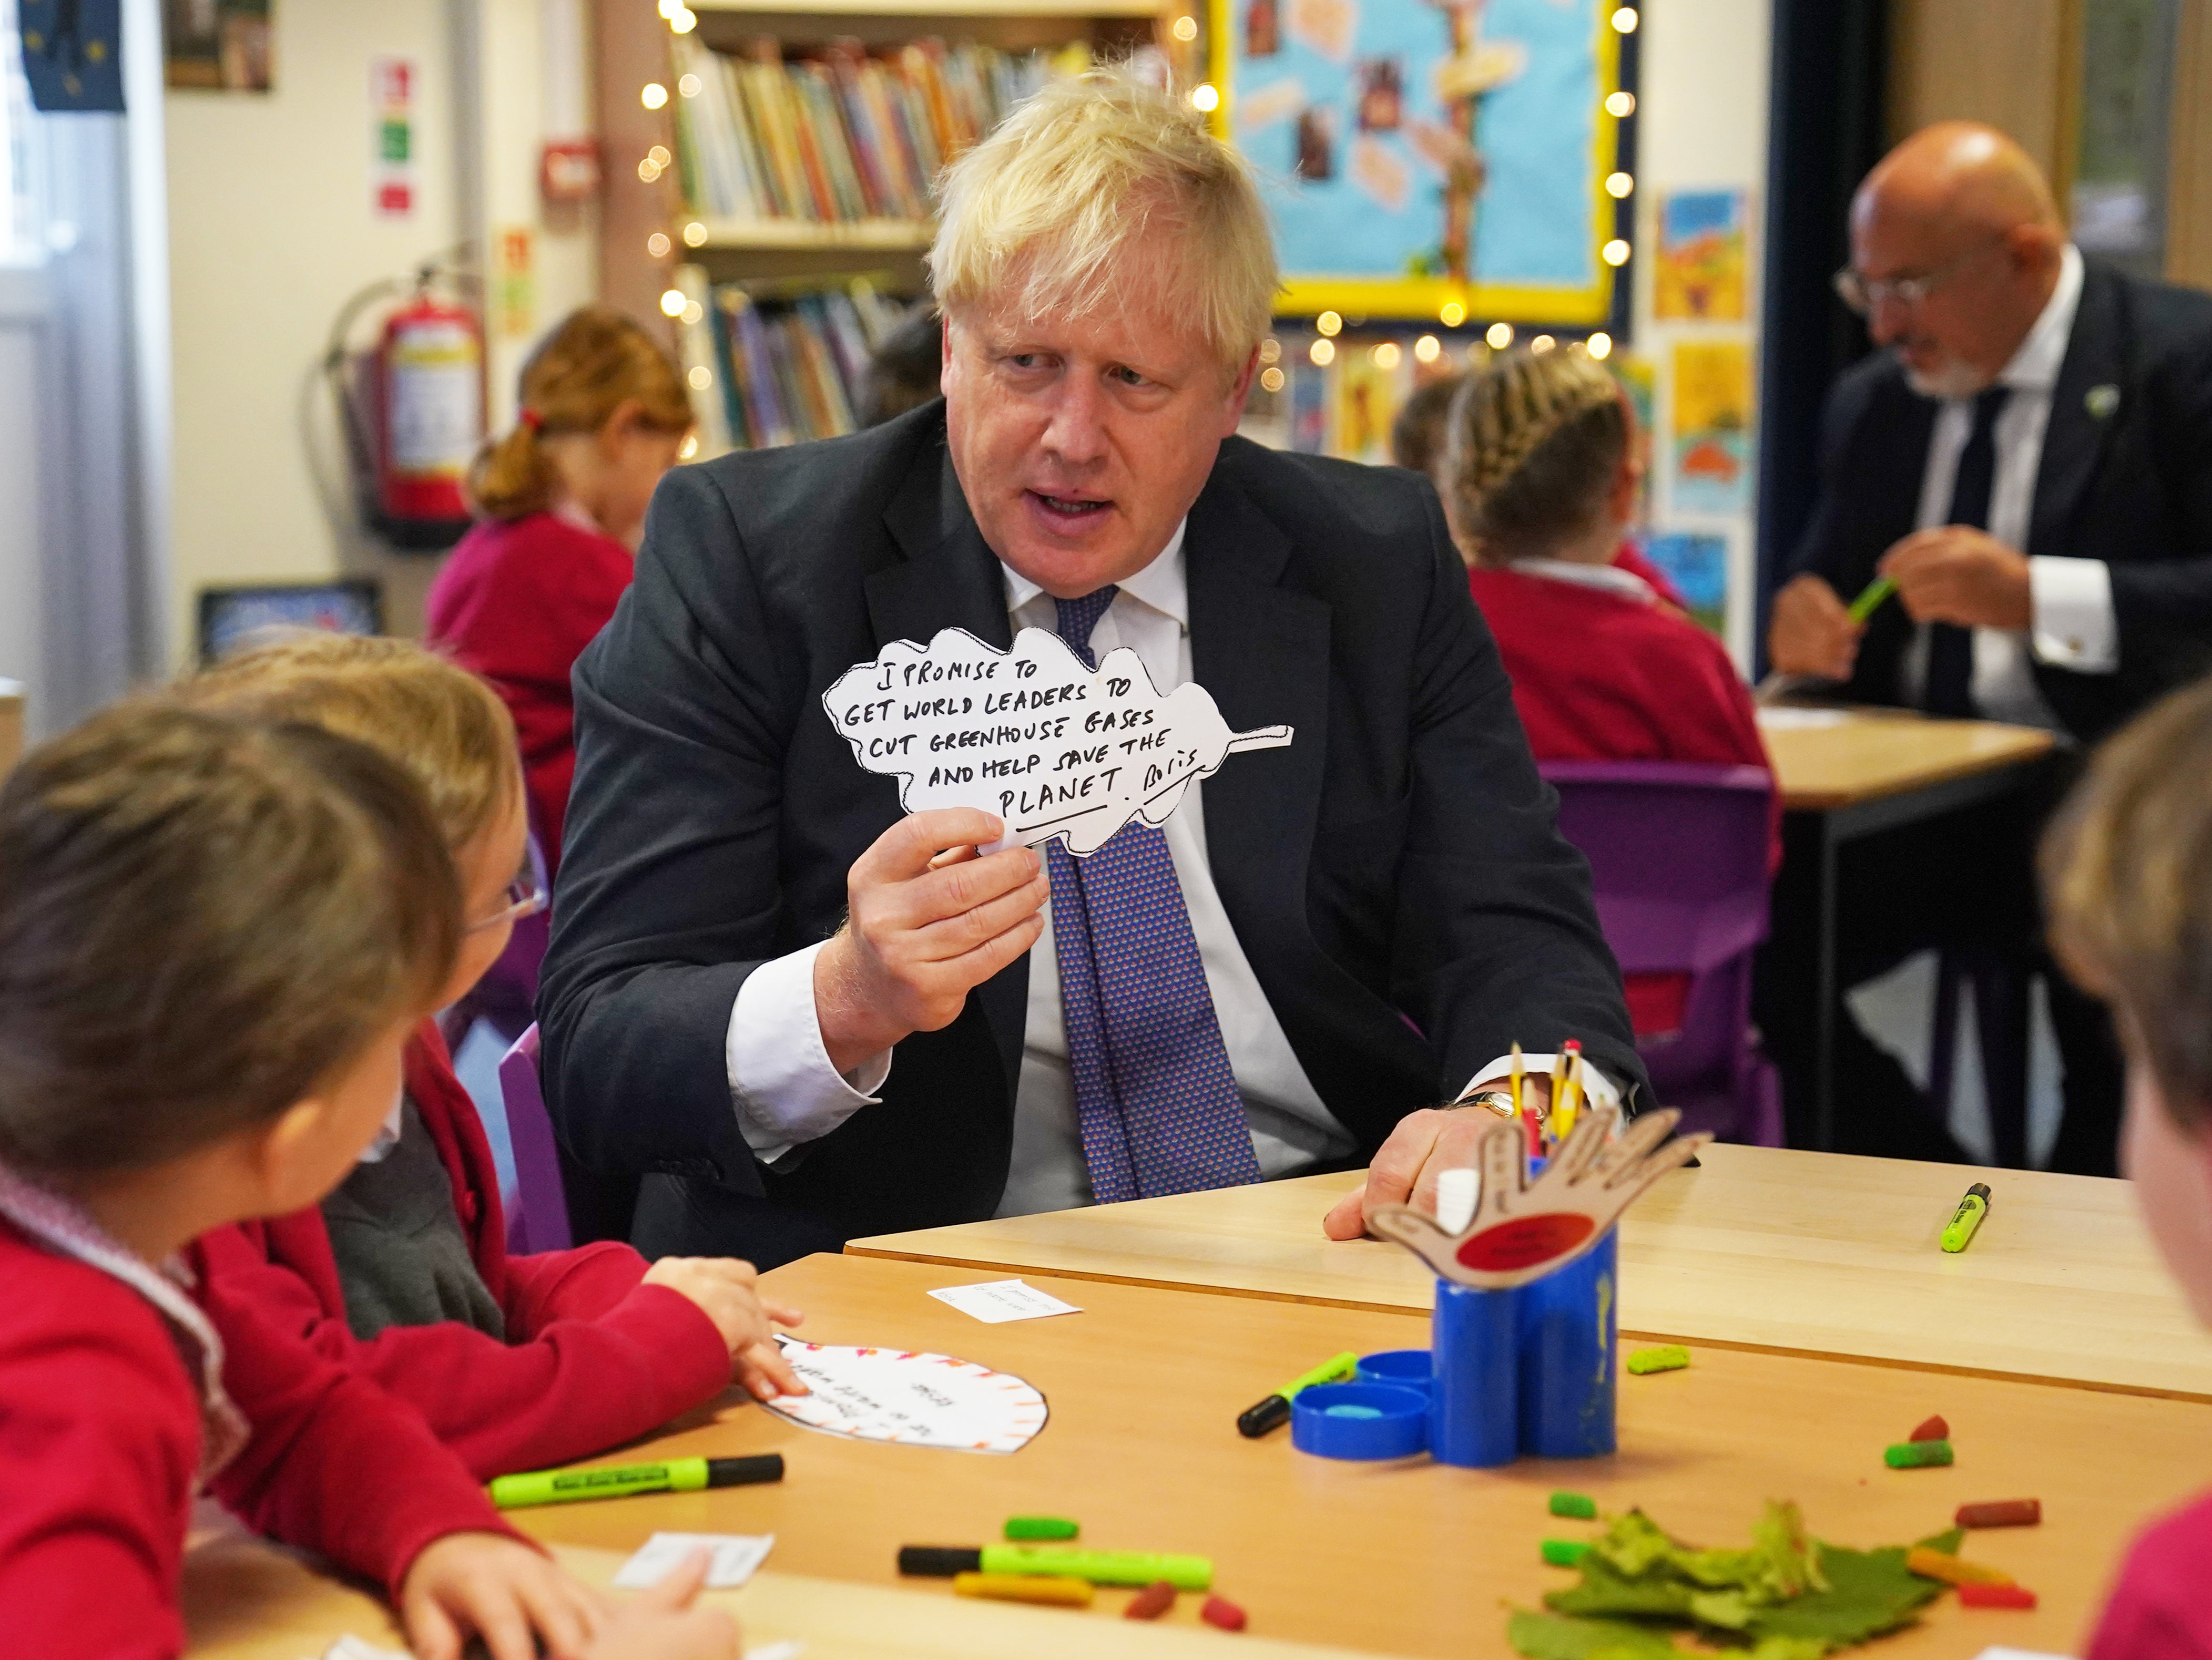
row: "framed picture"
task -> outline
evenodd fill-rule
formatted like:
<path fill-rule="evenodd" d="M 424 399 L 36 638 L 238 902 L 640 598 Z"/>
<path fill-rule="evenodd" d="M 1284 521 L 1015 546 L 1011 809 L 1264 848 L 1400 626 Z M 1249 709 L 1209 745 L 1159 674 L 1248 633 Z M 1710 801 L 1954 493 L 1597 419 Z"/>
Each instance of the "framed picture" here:
<path fill-rule="evenodd" d="M 166 85 L 173 88 L 264 93 L 273 90 L 272 0 L 162 0 Z"/>
<path fill-rule="evenodd" d="M 1619 269 L 1604 257 L 1607 243 L 1626 236 L 1630 216 L 1607 185 L 1625 159 L 1623 123 L 1633 118 L 1633 53 L 1614 26 L 1615 0 L 1211 0 L 1212 78 L 1221 96 L 1213 118 L 1258 169 L 1275 223 L 1285 284 L 1278 312 L 1458 322 L 1445 308 L 1456 304 L 1463 317 L 1593 329 L 1613 320 Z"/>
<path fill-rule="evenodd" d="M 214 663 L 268 631 L 311 629 L 352 634 L 379 635 L 384 629 L 381 585 L 373 578 L 349 578 L 315 583 L 204 587 L 198 594 L 198 650 L 202 663 Z"/>

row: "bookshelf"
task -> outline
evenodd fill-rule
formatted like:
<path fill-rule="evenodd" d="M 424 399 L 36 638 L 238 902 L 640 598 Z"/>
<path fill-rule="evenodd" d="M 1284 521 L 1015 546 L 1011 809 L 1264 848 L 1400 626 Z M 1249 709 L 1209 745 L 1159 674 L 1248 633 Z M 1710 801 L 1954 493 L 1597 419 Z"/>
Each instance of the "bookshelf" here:
<path fill-rule="evenodd" d="M 869 333 L 924 290 L 928 178 L 1046 73 L 1048 57 L 1078 45 L 1096 55 L 1151 45 L 1164 51 L 1179 83 L 1200 78 L 1204 9 L 1196 0 L 691 0 L 665 18 L 646 0 L 599 0 L 597 89 L 605 182 L 602 200 L 601 297 L 659 329 L 690 370 L 714 368 L 702 353 L 732 349 L 745 296 L 757 296 L 779 354 L 779 372 L 839 378 L 850 365 L 854 316 Z M 803 404 L 834 424 L 840 417 L 836 385 L 793 387 L 787 378 L 785 405 Z M 769 421 L 766 429 L 805 434 L 805 422 Z M 790 328 L 802 311 L 810 325 L 803 340 Z M 745 442 L 742 421 L 719 428 Z M 656 106 L 642 96 L 648 85 L 664 89 Z M 809 295 L 842 295 L 824 310 Z"/>

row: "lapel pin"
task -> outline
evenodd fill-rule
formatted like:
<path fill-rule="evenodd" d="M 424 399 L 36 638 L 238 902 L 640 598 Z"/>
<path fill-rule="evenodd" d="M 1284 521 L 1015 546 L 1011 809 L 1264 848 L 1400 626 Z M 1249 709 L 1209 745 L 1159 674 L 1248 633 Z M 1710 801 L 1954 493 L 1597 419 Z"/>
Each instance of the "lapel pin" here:
<path fill-rule="evenodd" d="M 2116 385 L 2102 384 L 2090 388 L 2085 397 L 2085 409 L 2093 419 L 2101 421 L 2109 418 L 2118 409 L 2121 401 L 2120 390 Z"/>

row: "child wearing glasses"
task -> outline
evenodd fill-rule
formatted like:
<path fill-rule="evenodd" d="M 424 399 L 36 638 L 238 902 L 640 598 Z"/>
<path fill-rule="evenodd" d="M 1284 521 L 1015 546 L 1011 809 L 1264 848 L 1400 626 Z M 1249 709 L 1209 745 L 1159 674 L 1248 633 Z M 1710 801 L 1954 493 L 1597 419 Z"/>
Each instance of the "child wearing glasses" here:
<path fill-rule="evenodd" d="M 735 1660 L 738 1638 L 726 1615 L 684 1606 L 705 1564 L 618 1614 L 511 1529 L 418 1414 L 264 1315 L 189 1272 L 187 1244 L 204 1230 L 312 1203 L 349 1168 L 399 1088 L 402 1045 L 444 981 L 464 926 L 454 869 L 422 795 L 404 772 L 367 747 L 301 725 L 265 726 L 155 701 L 114 707 L 33 752 L 0 789 L 0 1647 L 44 1660 L 172 1660 L 185 1650 L 181 1568 L 196 1498 L 205 1486 L 252 1525 L 386 1587 L 422 1660 L 459 1660 L 465 1638 L 481 1637 L 493 1660 L 550 1652 L 586 1660 Z"/>
<path fill-rule="evenodd" d="M 509 1257 L 494 1162 L 474 1106 L 457 1079 L 435 1022 L 425 1020 L 407 1044 L 403 1093 L 360 1162 L 318 1207 L 222 1230 L 202 1244 L 207 1275 L 416 1407 L 480 1477 L 559 1463 L 638 1436 L 717 1395 L 733 1378 L 761 1397 L 801 1390 L 772 1341 L 775 1324 L 797 1324 L 799 1314 L 760 1298 L 751 1265 L 733 1260 L 667 1258 L 649 1268 L 627 1245 L 602 1242 L 568 1251 Z M 527 869 L 523 789 L 512 721 L 497 695 L 471 673 L 400 640 L 311 634 L 283 639 L 229 658 L 180 685 L 179 697 L 196 707 L 313 725 L 369 745 L 410 772 L 431 801 L 462 879 L 467 923 L 441 1006 L 462 996 L 500 955 L 514 920 L 546 903 Z"/>

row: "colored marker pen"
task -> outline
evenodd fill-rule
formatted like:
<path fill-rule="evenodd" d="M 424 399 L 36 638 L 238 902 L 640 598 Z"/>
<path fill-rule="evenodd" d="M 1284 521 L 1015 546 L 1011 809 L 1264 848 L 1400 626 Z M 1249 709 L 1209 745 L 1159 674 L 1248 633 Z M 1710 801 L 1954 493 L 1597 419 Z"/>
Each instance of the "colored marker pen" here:
<path fill-rule="evenodd" d="M 1869 584 L 1851 603 L 1848 609 L 1849 618 L 1855 624 L 1864 624 L 1873 614 L 1897 591 L 1897 583 L 1887 577 L 1880 577 Z"/>
<path fill-rule="evenodd" d="M 1941 1234 L 1941 1248 L 1949 1253 L 1961 1252 L 1966 1248 L 1990 1209 L 1990 1190 L 1986 1184 L 1978 1183 L 1971 1185 Z"/>
<path fill-rule="evenodd" d="M 782 1455 L 773 1454 L 721 1458 L 693 1457 L 623 1466 L 580 1468 L 520 1473 L 497 1477 L 488 1485 L 494 1505 L 501 1510 L 664 1492 L 682 1492 L 781 1481 L 785 1473 Z"/>
<path fill-rule="evenodd" d="M 1238 1415 L 1237 1422 L 1240 1433 L 1248 1439 L 1259 1439 L 1291 1421 L 1291 1400 L 1305 1387 L 1349 1380 L 1357 1375 L 1358 1356 L 1347 1350 L 1283 1386 Z"/>
<path fill-rule="evenodd" d="M 1213 1572 L 1211 1559 L 1193 1555 L 1131 1552 L 1113 1552 L 1021 1545 L 998 1545 L 973 1548 L 911 1546 L 900 1548 L 896 1560 L 902 1575 L 945 1578 L 964 1573 L 1048 1575 L 1078 1578 L 1096 1584 L 1143 1586 L 1164 1579 L 1179 1590 L 1208 1590 Z"/>

